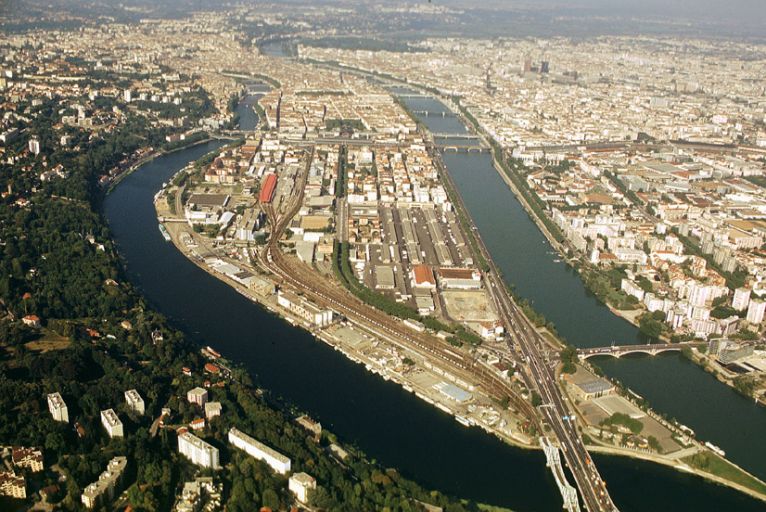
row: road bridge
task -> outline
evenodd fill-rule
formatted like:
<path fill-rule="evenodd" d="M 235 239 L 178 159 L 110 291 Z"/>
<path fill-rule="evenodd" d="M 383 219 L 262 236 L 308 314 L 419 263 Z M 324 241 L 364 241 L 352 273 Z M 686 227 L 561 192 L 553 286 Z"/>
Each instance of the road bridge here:
<path fill-rule="evenodd" d="M 582 497 L 584 507 L 590 512 L 617 512 L 618 510 L 607 490 L 605 484 L 585 447 L 577 427 L 569 419 L 572 415 L 558 384 L 556 377 L 552 369 L 546 364 L 543 353 L 547 343 L 513 300 L 488 250 L 484 244 L 475 226 L 469 218 L 469 232 L 473 233 L 479 253 L 483 256 L 489 269 L 485 273 L 487 289 L 508 333 L 509 349 L 520 354 L 525 362 L 521 376 L 527 388 L 538 393 L 543 404 L 537 411 L 549 427 L 564 451 L 564 457 Z M 442 177 L 452 188 L 456 189 L 437 152 L 431 152 Z M 455 199 L 458 207 L 466 211 L 459 194 Z"/>
<path fill-rule="evenodd" d="M 412 111 L 414 114 L 421 115 L 427 117 L 431 116 L 436 117 L 452 117 L 454 115 L 445 111 L 439 112 L 435 112 L 427 110 L 414 110 Z"/>
<path fill-rule="evenodd" d="M 619 358 L 624 355 L 635 354 L 644 354 L 652 356 L 663 353 L 670 352 L 680 352 L 686 347 L 690 348 L 704 346 L 705 342 L 680 342 L 682 343 L 668 344 L 663 343 L 651 344 L 629 345 L 615 345 L 607 347 L 599 347 L 578 349 L 577 353 L 580 359 L 587 359 L 591 357 L 604 356 Z"/>
<path fill-rule="evenodd" d="M 431 96 L 414 93 L 397 93 L 393 93 L 396 97 L 406 99 L 429 99 L 433 98 Z"/>
<path fill-rule="evenodd" d="M 570 512 L 580 512 L 578 496 L 576 488 L 570 485 L 564 472 L 560 457 L 559 449 L 555 446 L 551 444 L 547 438 L 540 436 L 540 443 L 546 457 L 546 466 L 550 468 L 564 501 L 564 508 Z"/>
<path fill-rule="evenodd" d="M 479 137 L 473 134 L 467 133 L 431 133 L 436 143 L 436 139 L 441 139 L 464 140 L 479 140 Z"/>
<path fill-rule="evenodd" d="M 451 144 L 444 146 L 440 146 L 439 149 L 444 152 L 456 152 L 454 153 L 463 152 L 469 152 L 467 153 L 475 152 L 482 153 L 487 149 L 482 146 L 478 145 L 466 144 Z"/>

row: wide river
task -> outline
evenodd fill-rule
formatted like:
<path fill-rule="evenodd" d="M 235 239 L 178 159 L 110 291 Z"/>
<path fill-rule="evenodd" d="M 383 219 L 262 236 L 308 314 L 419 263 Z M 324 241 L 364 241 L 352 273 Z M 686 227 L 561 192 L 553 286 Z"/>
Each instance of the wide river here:
<path fill-rule="evenodd" d="M 451 494 L 522 511 L 561 511 L 561 498 L 540 452 L 513 448 L 475 428 L 465 428 L 447 415 L 397 386 L 367 371 L 302 330 L 297 329 L 242 296 L 189 261 L 160 235 L 152 200 L 161 185 L 186 164 L 221 146 L 220 142 L 211 142 L 158 158 L 145 165 L 122 181 L 105 201 L 105 213 L 126 268 L 127 276 L 144 294 L 151 305 L 169 317 L 171 321 L 197 343 L 211 345 L 249 369 L 259 386 L 316 418 L 344 442 L 353 444 L 384 466 L 394 467 L 422 484 Z M 621 511 L 763 511 L 764 505 L 739 493 L 663 467 L 626 458 L 594 457 Z M 494 253 L 505 244 L 500 252 L 513 253 L 522 242 L 485 226 L 469 204 L 485 239 Z M 512 193 L 490 206 L 495 196 L 485 195 L 484 204 L 502 214 L 514 200 Z M 477 169 L 452 169 L 458 161 L 447 161 L 456 178 L 473 171 L 492 176 Z M 502 218 L 502 226 L 531 221 L 523 215 Z M 241 110 L 243 127 L 250 128 L 254 117 Z M 510 280 L 516 279 L 507 263 L 495 254 Z M 506 190 L 504 186 L 495 186 L 492 194 Z M 492 233 L 506 237 L 501 244 Z"/>

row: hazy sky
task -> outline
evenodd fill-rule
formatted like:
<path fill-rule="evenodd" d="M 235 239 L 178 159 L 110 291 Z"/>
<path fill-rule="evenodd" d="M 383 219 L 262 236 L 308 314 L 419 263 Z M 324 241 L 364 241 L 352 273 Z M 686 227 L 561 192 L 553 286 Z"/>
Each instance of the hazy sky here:
<path fill-rule="evenodd" d="M 578 8 L 596 9 L 601 11 L 620 12 L 649 15 L 661 15 L 693 17 L 718 18 L 722 16 L 729 18 L 737 18 L 749 22 L 761 22 L 766 25 L 766 0 L 431 0 L 435 2 L 442 1 L 456 6 L 461 5 L 481 6 L 490 3 L 495 5 L 522 6 L 533 6 L 560 7 L 565 9 Z"/>

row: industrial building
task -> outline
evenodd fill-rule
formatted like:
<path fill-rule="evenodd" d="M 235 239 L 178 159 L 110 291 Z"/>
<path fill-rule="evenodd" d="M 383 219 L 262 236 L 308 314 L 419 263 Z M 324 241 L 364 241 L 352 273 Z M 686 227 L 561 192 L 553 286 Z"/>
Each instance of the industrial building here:
<path fill-rule="evenodd" d="M 439 282 L 441 289 L 481 289 L 481 275 L 477 270 L 469 268 L 440 268 L 438 271 Z"/>
<path fill-rule="evenodd" d="M 262 203 L 270 203 L 273 198 L 277 183 L 277 176 L 272 173 L 268 173 L 265 177 L 263 182 L 259 196 L 259 201 Z"/>
<path fill-rule="evenodd" d="M 277 303 L 282 307 L 294 314 L 304 319 L 316 327 L 326 327 L 332 323 L 333 315 L 332 310 L 320 308 L 301 297 L 289 292 L 279 290 L 277 296 Z"/>

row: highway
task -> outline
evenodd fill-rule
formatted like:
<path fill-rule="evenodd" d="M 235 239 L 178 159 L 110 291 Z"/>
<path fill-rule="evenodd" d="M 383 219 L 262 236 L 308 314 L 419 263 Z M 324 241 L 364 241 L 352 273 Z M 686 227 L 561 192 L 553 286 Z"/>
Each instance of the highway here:
<path fill-rule="evenodd" d="M 537 392 L 543 401 L 538 410 L 552 430 L 562 449 L 566 463 L 573 475 L 586 509 L 592 512 L 612 512 L 618 510 L 608 493 L 604 482 L 586 450 L 576 426 L 572 419 L 573 415 L 556 381 L 555 368 L 557 361 L 549 362 L 545 348 L 548 343 L 514 302 L 502 277 L 475 227 L 470 225 L 479 250 L 489 265 L 490 271 L 485 273 L 485 282 L 493 301 L 509 335 L 509 348 L 518 352 L 523 359 L 524 375 L 528 388 Z M 457 190 L 437 152 L 432 150 L 433 157 L 438 166 L 441 178 L 451 184 L 453 190 Z M 458 208 L 462 208 L 468 218 L 467 212 L 458 194 L 456 198 Z"/>
<path fill-rule="evenodd" d="M 583 444 L 575 423 L 571 419 L 572 413 L 566 403 L 556 381 L 555 371 L 541 353 L 540 348 L 545 342 L 532 324 L 514 303 L 497 271 L 493 268 L 486 276 L 491 294 L 506 325 L 513 344 L 524 356 L 526 364 L 526 379 L 530 388 L 538 392 L 542 400 L 542 405 L 538 409 L 551 429 L 562 449 L 566 463 L 572 473 L 586 508 L 592 512 L 617 510 L 608 493 L 605 485 Z"/>
<path fill-rule="evenodd" d="M 372 333 L 404 349 L 412 351 L 449 373 L 467 382 L 477 381 L 485 391 L 499 398 L 508 397 L 513 405 L 540 427 L 539 417 L 548 425 L 563 451 L 565 460 L 572 473 L 586 508 L 591 512 L 611 512 L 617 510 L 610 497 L 602 480 L 585 447 L 574 423 L 569 419 L 572 415 L 556 382 L 555 371 L 541 349 L 547 343 L 513 301 L 496 267 L 478 234 L 474 233 L 480 250 L 490 266 L 490 271 L 485 274 L 485 283 L 509 334 L 510 348 L 519 352 L 525 364 L 523 375 L 529 389 L 538 392 L 543 402 L 537 411 L 513 390 L 511 383 L 492 367 L 464 352 L 455 349 L 430 334 L 418 332 L 405 325 L 402 321 L 366 304 L 345 289 L 329 281 L 304 264 L 286 257 L 279 247 L 279 241 L 288 224 L 301 207 L 306 180 L 313 153 L 313 147 L 305 168 L 296 179 L 295 194 L 282 204 L 283 213 L 277 212 L 271 204 L 263 205 L 272 227 L 272 233 L 260 256 L 263 266 L 318 305 L 331 308 Z M 442 168 L 443 179 L 450 179 Z"/>
<path fill-rule="evenodd" d="M 285 256 L 279 248 L 279 241 L 288 224 L 301 207 L 308 170 L 311 162 L 310 157 L 304 170 L 299 174 L 295 189 L 298 193 L 290 198 L 289 204 L 283 202 L 285 213 L 278 213 L 270 203 L 263 206 L 273 230 L 260 255 L 261 262 L 269 271 L 281 278 L 283 283 L 289 285 L 318 305 L 331 308 L 371 333 L 399 347 L 416 353 L 444 371 L 468 383 L 476 382 L 488 393 L 500 399 L 507 397 L 512 405 L 522 414 L 535 422 L 537 417 L 531 405 L 520 397 L 512 387 L 511 382 L 492 366 L 450 346 L 445 342 L 427 333 L 417 332 L 399 320 L 363 302 L 344 288 L 328 280 L 303 263 Z"/>

